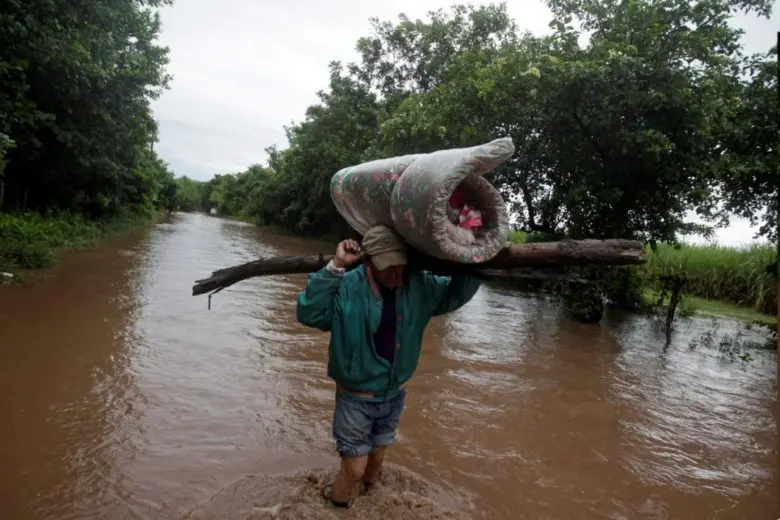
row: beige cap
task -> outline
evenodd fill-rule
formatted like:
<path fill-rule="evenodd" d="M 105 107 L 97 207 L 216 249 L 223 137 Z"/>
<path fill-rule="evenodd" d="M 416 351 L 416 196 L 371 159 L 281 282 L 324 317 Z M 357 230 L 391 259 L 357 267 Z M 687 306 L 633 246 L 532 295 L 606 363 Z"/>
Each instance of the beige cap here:
<path fill-rule="evenodd" d="M 389 227 L 378 225 L 369 229 L 363 237 L 362 243 L 362 247 L 364 251 L 370 258 L 374 266 L 379 270 L 383 270 L 391 266 L 407 264 L 406 245 L 400 237 Z"/>
<path fill-rule="evenodd" d="M 388 268 L 394 266 L 407 264 L 407 257 L 405 252 L 399 251 L 395 251 L 393 252 L 388 252 L 370 256 L 372 264 L 380 271 Z"/>

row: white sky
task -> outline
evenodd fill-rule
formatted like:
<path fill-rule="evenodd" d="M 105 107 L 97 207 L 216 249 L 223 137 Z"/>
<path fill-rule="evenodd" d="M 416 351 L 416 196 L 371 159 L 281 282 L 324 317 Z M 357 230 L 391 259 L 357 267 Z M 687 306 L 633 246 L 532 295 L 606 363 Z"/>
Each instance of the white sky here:
<path fill-rule="evenodd" d="M 316 91 L 328 87 L 328 61 L 339 60 L 345 63 L 358 59 L 354 47 L 358 38 L 370 34 L 369 17 L 393 21 L 401 11 L 412 18 L 423 18 L 430 10 L 450 7 L 454 0 L 294 0 L 278 1 L 242 0 L 176 0 L 174 5 L 162 11 L 163 27 L 161 42 L 170 48 L 169 72 L 174 76 L 170 87 L 153 106 L 160 128 L 158 151 L 177 174 L 205 181 L 215 174 L 242 171 L 252 164 L 266 162 L 265 147 L 275 144 L 282 148 L 288 146 L 282 126 L 302 119 L 308 106 L 317 102 Z M 734 23 L 747 31 L 745 40 L 747 52 L 766 52 L 775 40 L 775 32 L 780 26 L 780 18 L 776 12 L 770 20 L 740 17 Z M 508 4 L 510 12 L 521 27 L 537 34 L 547 32 L 551 14 L 540 0 L 510 0 Z M 730 244 L 741 243 L 746 226 L 736 222 L 732 229 L 720 231 L 718 241 Z"/>

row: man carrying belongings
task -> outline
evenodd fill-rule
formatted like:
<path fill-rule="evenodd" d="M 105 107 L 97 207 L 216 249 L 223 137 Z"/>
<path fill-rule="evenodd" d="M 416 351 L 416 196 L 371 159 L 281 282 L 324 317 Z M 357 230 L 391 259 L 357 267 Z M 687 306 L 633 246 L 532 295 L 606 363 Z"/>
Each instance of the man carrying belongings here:
<path fill-rule="evenodd" d="M 400 237 L 387 226 L 375 226 L 365 233 L 361 246 L 353 240 L 345 240 L 338 244 L 335 256 L 326 267 L 310 275 L 306 287 L 298 297 L 297 318 L 300 323 L 331 333 L 327 374 L 337 383 L 333 424 L 333 433 L 341 460 L 340 470 L 332 485 L 322 491 L 336 507 L 351 507 L 356 487 L 362 482 L 365 491 L 378 479 L 385 452 L 394 441 L 406 395 L 405 384 L 417 368 L 424 330 L 432 317 L 454 311 L 470 301 L 480 286 L 479 280 L 468 275 L 438 276 L 427 272 L 407 270 L 406 246 Z M 361 261 L 362 265 L 352 270 L 346 269 Z"/>

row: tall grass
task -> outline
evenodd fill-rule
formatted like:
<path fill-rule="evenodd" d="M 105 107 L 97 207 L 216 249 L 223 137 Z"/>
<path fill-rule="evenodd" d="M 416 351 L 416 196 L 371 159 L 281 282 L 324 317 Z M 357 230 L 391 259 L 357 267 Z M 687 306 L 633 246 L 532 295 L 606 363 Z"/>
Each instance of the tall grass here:
<path fill-rule="evenodd" d="M 527 240 L 529 234 L 524 231 L 511 231 L 509 238 L 512 243 L 525 243 Z"/>
<path fill-rule="evenodd" d="M 665 244 L 658 246 L 656 252 L 647 247 L 647 262 L 641 268 L 641 275 L 648 285 L 655 286 L 660 275 L 684 275 L 687 279 L 684 289 L 686 293 L 711 300 L 723 301 L 769 314 L 773 314 L 777 312 L 776 287 L 775 282 L 765 268 L 775 260 L 775 250 L 769 246 L 757 245 L 741 248 L 684 245 L 679 248 Z"/>
<path fill-rule="evenodd" d="M 666 275 L 684 275 L 687 279 L 684 289 L 685 293 L 705 299 L 726 302 L 737 306 L 749 308 L 768 314 L 777 314 L 777 297 L 775 281 L 765 268 L 775 260 L 776 253 L 773 247 L 766 245 L 753 245 L 743 248 L 684 245 L 677 247 L 661 243 L 654 252 L 646 246 L 647 260 L 645 264 L 636 267 L 643 288 L 657 291 L 660 287 L 659 277 Z M 534 236 L 521 231 L 513 231 L 510 235 L 511 242 L 520 243 L 528 241 Z"/>

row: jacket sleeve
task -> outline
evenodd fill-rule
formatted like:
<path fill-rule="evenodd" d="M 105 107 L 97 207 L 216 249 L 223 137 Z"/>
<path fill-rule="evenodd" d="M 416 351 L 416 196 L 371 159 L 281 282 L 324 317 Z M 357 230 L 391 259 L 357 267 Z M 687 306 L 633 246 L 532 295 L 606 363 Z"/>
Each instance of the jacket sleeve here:
<path fill-rule="evenodd" d="M 451 276 L 440 276 L 429 273 L 425 273 L 426 279 L 426 286 L 429 298 L 434 302 L 433 316 L 436 316 L 448 313 L 458 309 L 470 301 L 476 293 L 481 285 L 481 281 L 477 278 L 468 275 L 458 274 Z"/>
<path fill-rule="evenodd" d="M 327 332 L 331 330 L 336 302 L 344 271 L 334 267 L 329 263 L 326 267 L 308 276 L 306 287 L 298 296 L 296 312 L 296 318 L 301 324 Z"/>

